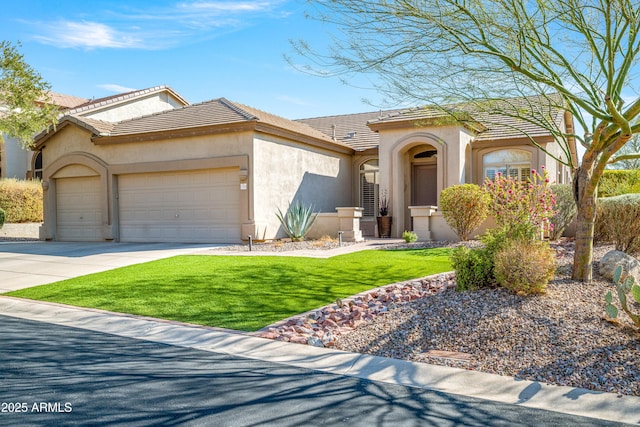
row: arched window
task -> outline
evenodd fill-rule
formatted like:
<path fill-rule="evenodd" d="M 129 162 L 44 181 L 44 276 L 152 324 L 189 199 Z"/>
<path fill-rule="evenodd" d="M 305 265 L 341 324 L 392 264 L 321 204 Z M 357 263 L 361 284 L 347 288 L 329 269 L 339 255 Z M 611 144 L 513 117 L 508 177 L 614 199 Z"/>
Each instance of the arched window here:
<path fill-rule="evenodd" d="M 42 180 L 43 176 L 43 167 L 42 156 L 42 152 L 37 152 L 34 158 L 33 169 L 33 178 L 36 179 L 36 178 Z"/>
<path fill-rule="evenodd" d="M 377 212 L 379 191 L 379 166 L 377 158 L 363 163 L 360 167 L 360 205 L 363 209 L 363 216 L 376 216 Z"/>
<path fill-rule="evenodd" d="M 483 173 L 485 178 L 494 179 L 497 174 L 501 173 L 505 176 L 511 177 L 523 181 L 531 177 L 531 152 L 517 149 L 504 149 L 491 152 L 483 156 Z"/>

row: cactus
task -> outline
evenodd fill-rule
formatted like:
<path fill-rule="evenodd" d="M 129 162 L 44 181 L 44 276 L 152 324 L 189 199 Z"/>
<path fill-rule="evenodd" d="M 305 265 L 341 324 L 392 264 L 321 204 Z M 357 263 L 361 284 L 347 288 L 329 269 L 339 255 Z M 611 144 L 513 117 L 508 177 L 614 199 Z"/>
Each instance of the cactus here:
<path fill-rule="evenodd" d="M 636 326 L 636 327 L 640 329 L 640 314 L 634 314 L 628 307 L 627 300 L 627 294 L 630 292 L 634 300 L 640 305 L 640 286 L 636 284 L 633 276 L 629 275 L 623 280 L 621 280 L 622 272 L 622 266 L 618 266 L 614 272 L 613 279 L 622 310 L 628 315 Z M 607 304 L 605 308 L 608 314 L 612 319 L 616 318 L 619 312 L 618 308 L 613 303 L 613 295 L 611 290 L 605 296 L 605 300 Z"/>

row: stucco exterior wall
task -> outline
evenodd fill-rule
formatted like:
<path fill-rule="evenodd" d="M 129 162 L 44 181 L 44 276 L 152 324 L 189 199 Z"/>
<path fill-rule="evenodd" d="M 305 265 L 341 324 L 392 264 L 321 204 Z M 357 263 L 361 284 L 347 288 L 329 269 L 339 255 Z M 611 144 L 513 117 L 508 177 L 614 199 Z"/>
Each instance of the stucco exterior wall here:
<path fill-rule="evenodd" d="M 142 98 L 136 98 L 126 102 L 115 103 L 107 107 L 85 113 L 79 113 L 84 117 L 111 122 L 116 122 L 142 116 L 156 113 L 183 106 L 183 104 L 174 97 L 165 92 L 161 92 Z"/>
<path fill-rule="evenodd" d="M 338 153 L 293 142 L 260 133 L 255 139 L 252 158 L 253 210 L 255 214 L 256 231 L 259 238 L 269 239 L 286 236 L 281 229 L 281 225 L 275 214 L 278 208 L 285 212 L 291 202 L 298 200 L 306 205 L 313 204 L 315 212 L 334 213 L 337 206 L 352 206 L 351 187 L 352 168 L 350 155 Z"/>
<path fill-rule="evenodd" d="M 439 126 L 417 128 L 413 123 L 404 128 L 381 130 L 380 135 L 379 153 L 381 192 L 387 192 L 391 206 L 391 214 L 394 218 L 392 229 L 392 236 L 396 237 L 401 236 L 402 232 L 411 228 L 410 212 L 408 208 L 411 203 L 410 197 L 411 177 L 411 153 L 422 146 L 437 150 L 435 162 L 437 166 L 437 196 L 439 202 L 439 193 L 446 187 L 465 182 L 467 147 L 471 141 L 472 135 L 463 128 L 456 126 Z"/>
<path fill-rule="evenodd" d="M 43 151 L 44 182 L 45 192 L 44 198 L 45 220 L 41 233 L 42 238 L 56 238 L 56 205 L 55 182 L 58 177 L 100 175 L 100 199 L 102 215 L 104 239 L 113 239 L 118 237 L 117 202 L 117 178 L 120 174 L 226 168 L 230 167 L 237 168 L 240 182 L 247 183 L 249 172 L 249 159 L 253 142 L 253 133 L 248 131 L 226 134 L 198 136 L 154 141 L 96 145 L 91 140 L 90 132 L 75 126 L 70 125 L 61 129 L 48 140 Z M 237 188 L 241 193 L 241 221 L 243 226 L 251 222 L 250 197 L 251 186 L 246 184 L 245 189 Z"/>
<path fill-rule="evenodd" d="M 2 158 L 0 168 L 1 166 L 2 172 L 0 178 L 10 178 L 25 179 L 29 170 L 31 169 L 30 160 L 31 162 L 32 151 L 24 149 L 18 140 L 3 134 L 1 139 L 4 139 L 4 144 L 0 146 L 2 150 L 1 156 Z"/>

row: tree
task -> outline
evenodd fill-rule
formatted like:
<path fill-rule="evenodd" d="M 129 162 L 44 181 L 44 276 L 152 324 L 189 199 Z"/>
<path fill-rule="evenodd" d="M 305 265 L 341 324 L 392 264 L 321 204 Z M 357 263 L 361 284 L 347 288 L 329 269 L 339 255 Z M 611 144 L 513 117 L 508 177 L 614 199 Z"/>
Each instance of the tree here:
<path fill-rule="evenodd" d="M 616 156 L 617 160 L 613 165 L 615 168 L 628 170 L 635 169 L 640 169 L 640 159 L 634 153 L 640 153 L 640 134 L 634 134 L 632 138 L 620 149 Z M 629 158 L 625 158 L 628 154 Z"/>
<path fill-rule="evenodd" d="M 574 279 L 590 282 L 592 278 L 593 241 L 597 185 L 607 164 L 616 160 L 616 154 L 640 129 L 640 101 L 632 89 L 633 78 L 638 71 L 638 53 L 640 49 L 640 1 L 625 0 L 313 0 L 310 17 L 326 21 L 335 29 L 332 46 L 324 54 L 314 50 L 304 42 L 294 42 L 294 47 L 312 62 L 305 66 L 329 74 L 370 73 L 378 77 L 378 87 L 393 99 L 410 100 L 439 105 L 443 109 L 460 102 L 471 104 L 476 112 L 511 116 L 517 119 L 513 123 L 526 135 L 526 127 L 517 123 L 533 123 L 548 130 L 561 142 L 563 154 L 556 159 L 573 168 L 574 190 L 578 207 L 576 249 L 573 270 Z M 585 133 L 561 129 L 549 115 L 555 108 L 568 110 Z M 581 163 L 577 164 L 577 142 L 584 147 Z"/>
<path fill-rule="evenodd" d="M 19 53 L 18 48 L 7 41 L 0 41 L 0 138 L 3 133 L 20 140 L 24 147 L 28 147 L 33 141 L 33 136 L 55 122 L 57 112 L 56 108 L 47 102 L 50 85 L 30 66 L 26 63 L 23 56 Z"/>

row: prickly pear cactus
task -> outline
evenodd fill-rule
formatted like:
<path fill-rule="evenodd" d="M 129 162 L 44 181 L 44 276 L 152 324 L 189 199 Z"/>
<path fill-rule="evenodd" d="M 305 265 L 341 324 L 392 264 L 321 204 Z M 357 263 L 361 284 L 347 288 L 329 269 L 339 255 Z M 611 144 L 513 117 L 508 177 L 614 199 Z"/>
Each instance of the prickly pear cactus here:
<path fill-rule="evenodd" d="M 633 276 L 629 275 L 623 280 L 621 280 L 622 270 L 622 266 L 618 266 L 614 271 L 613 280 L 616 287 L 617 295 L 622 309 L 631 319 L 636 326 L 636 327 L 640 329 L 640 314 L 633 313 L 629 308 L 627 296 L 630 292 L 630 296 L 640 305 L 640 286 L 636 284 Z M 614 319 L 616 318 L 619 312 L 618 308 L 613 303 L 613 295 L 611 290 L 605 296 L 605 301 L 607 304 L 605 308 L 609 316 Z"/>

